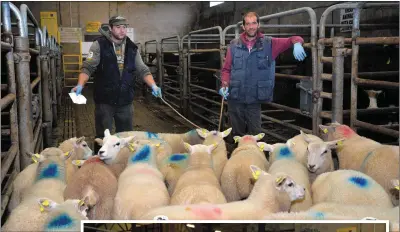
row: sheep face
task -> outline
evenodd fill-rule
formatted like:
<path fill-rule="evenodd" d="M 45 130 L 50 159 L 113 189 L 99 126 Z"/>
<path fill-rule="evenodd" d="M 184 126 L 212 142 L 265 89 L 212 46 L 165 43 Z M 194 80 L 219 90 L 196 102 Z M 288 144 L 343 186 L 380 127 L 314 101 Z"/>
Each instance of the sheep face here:
<path fill-rule="evenodd" d="M 339 139 L 341 140 L 337 140 L 328 142 L 320 142 L 318 141 L 309 143 L 307 149 L 307 165 L 308 171 L 315 174 L 332 155 L 331 153 L 331 149 L 334 149 L 341 145 L 341 144 L 344 139 Z"/>
<path fill-rule="evenodd" d="M 83 136 L 79 138 L 74 143 L 74 150 L 76 155 L 77 153 L 77 157 L 81 157 L 86 160 L 87 159 L 91 156 L 93 155 L 93 151 L 90 148 L 85 140 L 85 137 Z"/>
<path fill-rule="evenodd" d="M 110 160 L 114 159 L 121 149 L 121 148 L 125 146 L 133 139 L 134 139 L 134 136 L 130 136 L 126 138 L 120 138 L 114 135 L 111 135 L 108 129 L 106 129 L 105 132 L 105 136 L 103 140 L 102 141 L 103 146 L 99 149 L 98 154 L 101 160 Z"/>
<path fill-rule="evenodd" d="M 377 103 L 377 98 L 376 100 L 377 95 L 381 94 L 382 92 L 381 90 L 377 91 L 373 90 L 364 90 L 368 95 L 370 102 L 369 101 L 369 106 L 366 108 L 370 109 L 373 108 L 378 108 Z"/>
<path fill-rule="evenodd" d="M 276 182 L 276 188 L 280 191 L 285 191 L 288 195 L 291 201 L 294 201 L 299 199 L 303 199 L 305 195 L 305 188 L 302 186 L 296 183 L 290 176 L 285 175 L 281 175 L 277 177 Z"/>

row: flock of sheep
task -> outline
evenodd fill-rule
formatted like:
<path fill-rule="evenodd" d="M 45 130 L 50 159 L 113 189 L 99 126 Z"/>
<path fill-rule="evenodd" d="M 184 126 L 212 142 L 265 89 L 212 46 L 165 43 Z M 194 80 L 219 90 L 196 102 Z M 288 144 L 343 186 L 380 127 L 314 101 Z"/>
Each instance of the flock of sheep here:
<path fill-rule="evenodd" d="M 8 207 L 11 212 L 3 227 L 3 231 L 80 231 L 80 220 L 307 220 L 340 220 L 373 218 L 390 221 L 391 231 L 399 231 L 399 146 L 384 145 L 359 135 L 346 125 L 334 123 L 319 126 L 323 133 L 322 138 L 302 132 L 285 143 L 269 144 L 260 141 L 265 134 L 238 136 L 234 137 L 237 147 L 228 159 L 224 138 L 230 134 L 231 128 L 222 132 L 197 129 L 182 134 L 154 133 L 140 131 L 124 132 L 112 135 L 106 129 L 104 139 L 95 139 L 102 146 L 97 155 L 93 155 L 83 137 L 66 140 L 58 147 L 47 148 L 39 154 L 30 154 L 34 162 L 19 173 L 13 184 L 13 193 Z M 332 149 L 336 149 L 339 161 L 339 169 L 335 171 L 332 156 Z"/>

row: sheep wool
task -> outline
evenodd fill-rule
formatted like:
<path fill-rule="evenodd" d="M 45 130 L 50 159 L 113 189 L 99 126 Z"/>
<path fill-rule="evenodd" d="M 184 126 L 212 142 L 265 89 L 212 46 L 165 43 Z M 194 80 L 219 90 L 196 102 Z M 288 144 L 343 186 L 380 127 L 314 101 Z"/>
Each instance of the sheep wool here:
<path fill-rule="evenodd" d="M 161 162 L 159 166 L 159 169 L 165 178 L 166 185 L 168 189 L 169 194 L 172 195 L 178 180 L 186 168 L 188 167 L 189 153 L 179 153 L 175 154 L 171 154 L 171 155 L 164 158 Z"/>

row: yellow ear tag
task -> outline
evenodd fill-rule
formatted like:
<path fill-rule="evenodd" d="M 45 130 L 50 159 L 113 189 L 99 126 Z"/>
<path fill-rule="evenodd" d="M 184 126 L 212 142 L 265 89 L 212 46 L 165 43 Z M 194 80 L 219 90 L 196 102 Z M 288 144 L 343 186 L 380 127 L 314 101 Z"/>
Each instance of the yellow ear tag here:
<path fill-rule="evenodd" d="M 261 152 L 262 151 L 264 150 L 264 144 L 261 144 L 259 148 Z"/>
<path fill-rule="evenodd" d="M 323 131 L 325 134 L 328 133 L 328 129 L 326 128 L 324 128 Z"/>
<path fill-rule="evenodd" d="M 36 164 L 38 162 L 36 158 L 33 156 L 31 158 Z"/>
<path fill-rule="evenodd" d="M 395 186 L 395 189 L 400 191 L 400 187 L 399 186 Z"/>
<path fill-rule="evenodd" d="M 40 155 L 37 153 L 33 155 L 36 156 L 34 157 L 40 158 Z"/>
<path fill-rule="evenodd" d="M 254 172 L 252 172 L 252 174 L 254 179 L 257 180 L 259 177 L 261 173 L 261 172 L 262 171 L 258 170 Z"/>
<path fill-rule="evenodd" d="M 40 207 L 40 212 L 43 212 L 44 210 L 44 209 L 41 205 Z"/>
<path fill-rule="evenodd" d="M 44 200 L 42 204 L 44 206 L 49 206 L 49 204 L 48 200 Z"/>
<path fill-rule="evenodd" d="M 79 206 L 80 206 L 84 205 L 84 201 L 82 200 L 79 201 Z"/>
<path fill-rule="evenodd" d="M 69 154 L 69 152 L 67 152 L 63 154 L 65 155 L 63 156 L 68 156 Z"/>
<path fill-rule="evenodd" d="M 279 177 L 276 179 L 276 183 L 279 184 L 282 182 L 284 178 L 283 177 Z"/>
<path fill-rule="evenodd" d="M 158 147 L 160 146 L 160 143 L 159 143 L 154 146 Z"/>
<path fill-rule="evenodd" d="M 239 138 L 235 138 L 234 141 L 236 144 L 238 142 Z"/>
<path fill-rule="evenodd" d="M 206 129 L 202 129 L 202 133 L 205 134 L 207 133 L 207 130 Z"/>
<path fill-rule="evenodd" d="M 342 141 L 338 141 L 337 145 L 338 143 L 338 146 L 342 146 L 343 144 L 343 142 Z"/>
<path fill-rule="evenodd" d="M 77 160 L 75 161 L 77 165 L 80 165 L 81 163 L 81 161 L 79 160 Z"/>
<path fill-rule="evenodd" d="M 260 133 L 258 136 L 258 139 L 262 139 L 262 135 Z"/>
<path fill-rule="evenodd" d="M 128 147 L 131 152 L 134 152 L 135 150 L 135 148 L 133 144 L 131 142 L 130 144 L 129 142 Z"/>

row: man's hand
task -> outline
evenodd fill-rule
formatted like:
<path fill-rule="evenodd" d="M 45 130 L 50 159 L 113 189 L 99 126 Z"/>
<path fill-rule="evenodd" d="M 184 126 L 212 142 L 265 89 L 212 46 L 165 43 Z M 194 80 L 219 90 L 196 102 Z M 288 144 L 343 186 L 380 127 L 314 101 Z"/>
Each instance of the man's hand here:
<path fill-rule="evenodd" d="M 293 54 L 296 60 L 301 61 L 302 61 L 306 58 L 306 54 L 303 47 L 301 43 L 297 42 L 299 43 L 295 43 L 294 46 L 293 50 Z"/>
<path fill-rule="evenodd" d="M 162 96 L 161 88 L 160 88 L 155 84 L 154 84 L 150 87 L 152 88 L 152 92 L 153 96 L 161 98 Z"/>
<path fill-rule="evenodd" d="M 225 100 L 227 100 L 228 95 L 229 97 L 228 89 L 229 91 L 229 87 L 223 87 L 219 90 L 219 94 L 223 97 L 224 97 Z"/>
<path fill-rule="evenodd" d="M 75 86 L 72 90 L 71 88 L 71 92 L 75 92 L 78 97 L 79 93 L 80 95 L 83 87 L 81 86 L 83 85 L 79 85 Z"/>

